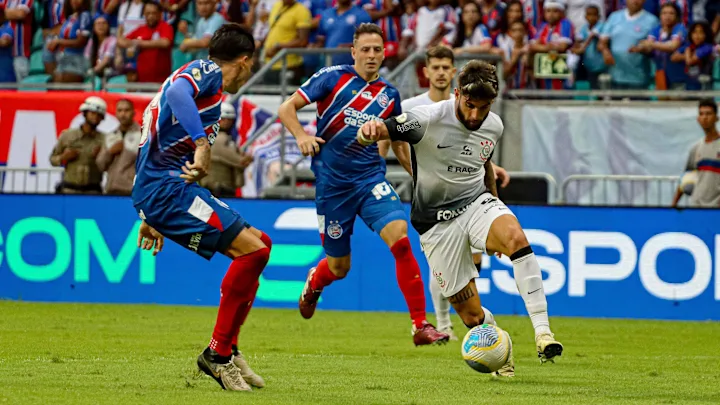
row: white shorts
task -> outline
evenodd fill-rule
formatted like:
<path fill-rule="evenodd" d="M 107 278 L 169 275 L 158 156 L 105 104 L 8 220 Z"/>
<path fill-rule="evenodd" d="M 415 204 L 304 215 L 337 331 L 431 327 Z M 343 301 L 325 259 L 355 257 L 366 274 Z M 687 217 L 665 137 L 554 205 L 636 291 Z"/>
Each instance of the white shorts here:
<path fill-rule="evenodd" d="M 468 207 L 468 210 L 461 215 L 451 220 L 438 223 L 420 237 L 421 245 L 426 257 L 434 279 L 439 285 L 443 296 L 450 297 L 456 294 L 466 286 L 472 280 L 478 276 L 478 272 L 472 258 L 472 247 L 486 253 L 486 243 L 490 228 L 495 219 L 503 215 L 514 215 L 504 203 L 489 193 L 484 193 Z"/>

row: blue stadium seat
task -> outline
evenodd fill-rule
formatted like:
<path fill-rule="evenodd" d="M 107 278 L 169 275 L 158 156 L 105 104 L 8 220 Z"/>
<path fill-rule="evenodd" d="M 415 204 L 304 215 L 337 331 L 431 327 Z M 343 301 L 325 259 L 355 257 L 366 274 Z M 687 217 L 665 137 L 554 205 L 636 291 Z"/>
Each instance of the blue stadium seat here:
<path fill-rule="evenodd" d="M 574 86 L 575 90 L 582 90 L 584 91 L 591 90 L 591 87 L 590 82 L 586 81 L 576 81 Z M 587 100 L 594 99 L 594 97 L 584 96 L 575 96 L 574 99 L 577 100 Z"/>
<path fill-rule="evenodd" d="M 46 89 L 37 88 L 29 87 L 23 87 L 22 84 L 25 83 L 47 83 L 51 81 L 51 76 L 46 74 L 33 74 L 23 79 L 20 83 L 21 84 L 19 88 L 20 91 L 41 91 L 45 93 Z"/>
<path fill-rule="evenodd" d="M 118 75 L 120 76 L 115 76 L 108 79 L 107 83 L 110 84 L 123 84 L 128 83 L 127 81 L 127 77 L 124 75 Z M 108 92 L 121 93 L 123 93 L 127 90 L 123 89 L 108 89 Z"/>
<path fill-rule="evenodd" d="M 41 74 L 45 73 L 45 69 L 44 64 L 42 58 L 42 50 L 37 50 L 32 53 L 30 59 L 30 72 L 29 70 L 30 75 L 34 75 Z"/>
<path fill-rule="evenodd" d="M 42 50 L 43 46 L 44 46 L 44 42 L 41 29 L 38 29 L 33 36 L 31 47 L 31 49 L 33 52 L 37 50 Z"/>

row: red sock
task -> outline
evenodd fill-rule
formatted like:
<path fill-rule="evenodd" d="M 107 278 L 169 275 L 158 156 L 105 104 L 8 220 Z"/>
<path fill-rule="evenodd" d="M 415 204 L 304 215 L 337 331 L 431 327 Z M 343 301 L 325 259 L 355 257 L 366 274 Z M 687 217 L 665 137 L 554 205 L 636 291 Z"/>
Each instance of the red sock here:
<path fill-rule="evenodd" d="M 257 283 L 260 275 L 268 262 L 270 250 L 266 247 L 255 252 L 235 258 L 232 262 L 221 284 L 221 296 L 217 320 L 209 347 L 215 350 L 222 356 L 229 356 L 231 352 L 231 346 L 234 335 L 236 338 L 239 327 L 238 322 L 240 318 L 238 315 L 243 309 L 247 309 L 253 301 Z"/>
<path fill-rule="evenodd" d="M 399 286 L 403 294 L 409 309 L 410 315 L 414 325 L 419 329 L 426 320 L 426 315 L 424 285 L 420 273 L 419 265 L 412 253 L 411 245 L 408 238 L 404 237 L 398 241 L 390 248 L 396 262 L 396 275 Z"/>
<path fill-rule="evenodd" d="M 253 298 L 250 302 L 246 307 L 241 309 L 237 315 L 236 319 L 237 329 L 233 335 L 232 342 L 232 346 L 238 346 L 238 336 L 241 327 L 244 323 L 252 307 L 257 291 L 259 287 L 259 281 L 255 286 L 251 294 Z M 272 241 L 267 234 L 263 232 L 260 237 L 260 239 L 271 252 L 272 246 Z"/>
<path fill-rule="evenodd" d="M 316 267 L 316 270 L 310 284 L 313 290 L 320 290 L 329 285 L 334 281 L 340 279 L 330 271 L 327 260 L 326 258 L 323 258 Z"/>

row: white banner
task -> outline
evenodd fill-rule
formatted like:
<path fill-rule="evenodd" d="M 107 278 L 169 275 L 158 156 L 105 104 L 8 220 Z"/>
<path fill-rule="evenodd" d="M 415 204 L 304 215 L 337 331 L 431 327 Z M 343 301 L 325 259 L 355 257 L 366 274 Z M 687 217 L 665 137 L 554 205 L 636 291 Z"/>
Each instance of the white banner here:
<path fill-rule="evenodd" d="M 657 107 L 651 108 L 590 106 L 568 107 L 525 105 L 522 110 L 523 170 L 550 173 L 560 185 L 569 175 L 588 174 L 627 175 L 666 175 L 679 176 L 683 173 L 690 148 L 703 137 L 703 133 L 696 121 L 697 107 Z M 629 205 L 669 205 L 677 185 L 653 183 L 629 182 L 608 184 L 598 181 L 592 184 L 588 182 L 568 187 L 565 202 L 582 204 L 598 203 Z"/>

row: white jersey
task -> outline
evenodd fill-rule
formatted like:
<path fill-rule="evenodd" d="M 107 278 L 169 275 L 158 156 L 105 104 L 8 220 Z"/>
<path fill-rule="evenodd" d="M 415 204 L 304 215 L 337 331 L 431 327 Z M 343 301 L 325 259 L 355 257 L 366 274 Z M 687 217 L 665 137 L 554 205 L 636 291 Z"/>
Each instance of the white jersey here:
<path fill-rule="evenodd" d="M 392 141 L 405 141 L 411 144 L 413 160 L 414 194 L 411 215 L 412 224 L 421 235 L 439 222 L 451 220 L 464 213 L 471 204 L 486 191 L 484 164 L 490 159 L 503 131 L 503 125 L 499 116 L 490 112 L 478 130 L 469 131 L 456 117 L 454 100 L 447 100 L 436 103 L 414 107 L 397 117 L 391 118 L 385 121 Z"/>
<path fill-rule="evenodd" d="M 401 104 L 402 108 L 402 111 L 408 111 L 417 106 L 430 105 L 435 103 L 429 96 L 429 91 L 417 96 L 403 100 Z M 454 96 L 452 93 L 449 100 L 454 100 Z"/>

